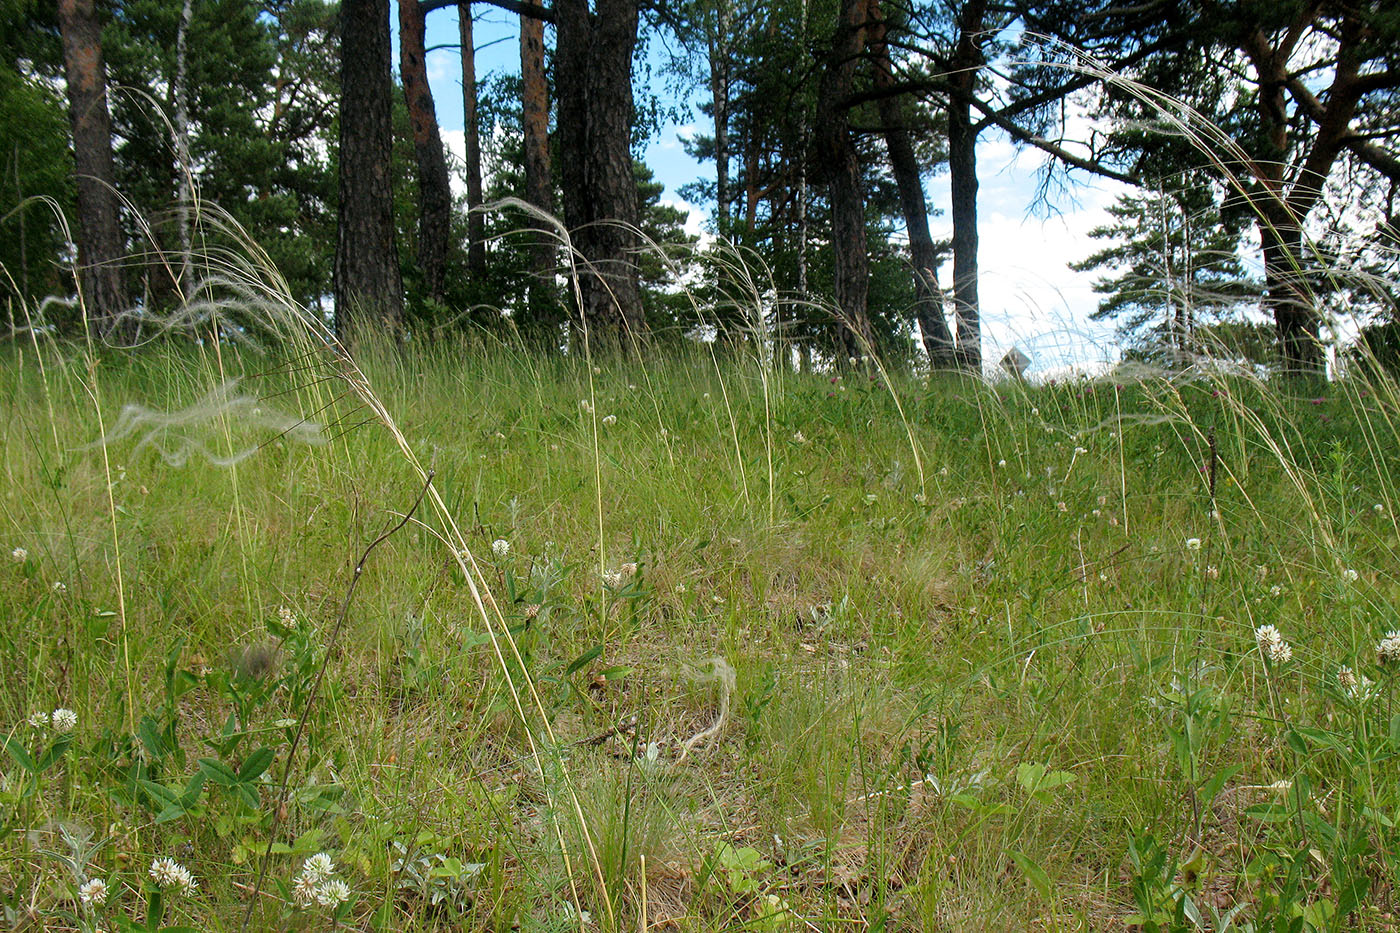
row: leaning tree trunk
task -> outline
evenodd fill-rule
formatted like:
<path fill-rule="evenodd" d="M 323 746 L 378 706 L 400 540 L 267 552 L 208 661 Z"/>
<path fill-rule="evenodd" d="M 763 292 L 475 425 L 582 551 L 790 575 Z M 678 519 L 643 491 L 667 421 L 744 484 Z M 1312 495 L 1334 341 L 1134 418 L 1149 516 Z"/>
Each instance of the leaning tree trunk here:
<path fill-rule="evenodd" d="M 859 157 L 851 137 L 846 102 L 851 94 L 855 65 L 867 39 L 866 0 L 842 0 L 839 23 L 821 80 L 817 105 L 815 142 L 818 160 L 825 170 L 831 208 L 835 301 L 846 328 L 840 341 L 847 356 L 856 357 L 874 352 L 873 335 L 868 312 L 869 266 L 866 242 L 864 198 Z"/>
<path fill-rule="evenodd" d="M 522 120 L 524 153 L 525 201 L 551 215 L 555 210 L 548 135 L 549 104 L 547 79 L 544 64 L 544 22 L 534 17 L 521 15 L 520 48 L 522 83 Z M 562 323 L 554 282 L 556 259 L 555 232 L 546 225 L 532 218 L 528 223 L 535 230 L 529 248 L 530 277 L 528 306 L 529 318 L 524 329 L 532 338 L 538 338 L 545 349 L 556 347 L 560 338 L 559 327 Z"/>
<path fill-rule="evenodd" d="M 640 335 L 645 325 L 635 255 L 638 245 L 639 210 L 630 148 L 633 107 L 631 68 L 638 23 L 638 0 L 597 0 L 595 13 L 590 13 L 587 0 L 557 0 L 556 84 L 558 96 L 558 127 L 565 216 L 575 247 L 584 320 L 598 343 L 625 344 L 628 335 Z"/>
<path fill-rule="evenodd" d="M 337 329 L 342 340 L 352 345 L 361 331 L 388 330 L 397 336 L 403 323 L 402 288 L 395 237 L 391 172 L 392 129 L 390 68 L 392 56 L 389 28 L 388 0 L 341 0 L 341 102 L 339 148 L 339 218 L 334 270 L 334 291 Z"/>
<path fill-rule="evenodd" d="M 954 263 L 953 298 L 957 324 L 956 358 L 960 368 L 979 375 L 982 365 L 980 313 L 978 290 L 977 166 L 975 149 L 978 134 L 972 122 L 971 101 L 978 73 L 984 63 L 978 39 L 984 18 L 985 0 L 971 0 L 964 7 L 959 28 L 960 34 L 949 79 L 951 90 L 948 108 L 948 133 Z"/>
<path fill-rule="evenodd" d="M 924 346 L 932 369 L 949 369 L 956 365 L 953 341 L 943 310 L 943 299 L 937 276 L 938 255 L 929 229 L 926 203 L 918 163 L 904 118 L 901 102 L 893 96 L 894 78 L 885 35 L 886 27 L 879 13 L 878 0 L 870 0 L 872 15 L 876 21 L 871 40 L 876 90 L 880 91 L 879 112 L 894 177 L 898 188 L 902 212 L 909 238 L 913 266 L 916 301 L 915 308 Z"/>
<path fill-rule="evenodd" d="M 468 213 L 468 263 L 473 279 L 481 281 L 486 271 L 485 217 L 480 209 L 483 202 L 483 189 L 479 129 L 477 113 L 477 83 L 475 66 L 474 27 L 470 0 L 458 3 L 460 48 L 464 118 L 466 189 Z M 542 29 L 543 23 L 532 19 Z"/>
<path fill-rule="evenodd" d="M 73 138 L 76 173 L 79 283 L 87 314 L 100 333 L 112 331 L 123 312 L 124 290 L 122 271 L 123 244 L 114 181 L 110 120 L 106 92 L 106 76 L 100 29 L 92 0 L 58 0 L 58 11 Z"/>
<path fill-rule="evenodd" d="M 417 0 L 401 0 L 398 4 L 400 32 L 400 68 L 411 126 L 418 177 L 419 214 L 417 261 L 422 272 L 426 295 L 435 302 L 442 302 L 445 293 L 446 265 L 451 233 L 451 200 L 450 179 L 426 67 L 425 34 L 425 12 Z"/>

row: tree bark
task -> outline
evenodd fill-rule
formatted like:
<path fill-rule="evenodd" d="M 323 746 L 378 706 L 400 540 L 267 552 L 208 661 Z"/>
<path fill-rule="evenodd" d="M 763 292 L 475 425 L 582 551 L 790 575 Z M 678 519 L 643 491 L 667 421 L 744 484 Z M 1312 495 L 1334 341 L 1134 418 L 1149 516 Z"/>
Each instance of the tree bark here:
<path fill-rule="evenodd" d="M 868 28 L 866 0 L 842 0 L 837 28 L 821 80 L 817 108 L 815 142 L 818 158 L 824 168 L 831 206 L 835 301 L 846 328 L 839 343 L 850 358 L 874 353 L 873 333 L 868 312 L 869 266 L 866 242 L 864 198 L 858 154 L 851 136 L 845 101 L 851 93 L 856 62 L 866 43 Z"/>
<path fill-rule="evenodd" d="M 548 84 L 544 66 L 544 23 L 540 19 L 522 15 L 520 19 L 520 49 L 522 84 L 522 118 L 524 151 L 525 201 L 552 215 L 555 209 L 548 134 L 549 107 Z M 559 339 L 558 327 L 562 322 L 554 285 L 556 249 L 553 231 L 540 222 L 530 219 L 529 224 L 536 229 L 529 249 L 531 277 L 528 302 L 529 318 L 523 329 L 533 337 L 539 337 L 546 346 L 555 346 Z"/>
<path fill-rule="evenodd" d="M 900 100 L 891 94 L 882 94 L 879 99 L 878 108 L 894 177 L 898 188 L 902 213 L 909 239 L 915 286 L 915 309 L 924 347 L 933 370 L 954 368 L 957 362 L 952 336 L 944 314 L 942 293 L 937 278 L 938 255 L 929 228 L 926 204 L 919 167 L 905 122 Z M 874 68 L 874 83 L 877 91 L 889 91 L 895 84 L 886 38 L 886 26 L 879 9 L 879 0 L 870 0 L 872 17 L 875 21 L 870 38 Z"/>
<path fill-rule="evenodd" d="M 101 41 L 101 31 L 92 0 L 58 0 L 58 11 L 73 139 L 76 173 L 78 262 L 81 297 L 89 317 L 101 334 L 113 330 L 124 309 L 124 287 L 121 263 L 125 251 L 114 184 L 111 131 L 106 90 L 106 72 Z"/>
<path fill-rule="evenodd" d="M 446 265 L 451 233 L 451 200 L 450 179 L 427 74 L 425 44 L 425 12 L 416 0 L 402 0 L 398 3 L 400 34 L 400 69 L 412 132 L 418 179 L 419 203 L 417 261 L 422 272 L 426 295 L 435 302 L 442 302 L 445 291 Z"/>
<path fill-rule="evenodd" d="M 339 213 L 334 282 L 337 329 L 342 340 L 352 346 L 361 329 L 387 329 L 397 337 L 403 322 L 403 298 L 395 236 L 391 166 L 392 137 L 390 68 L 392 56 L 388 16 L 388 0 L 343 0 L 341 8 L 341 81 Z"/>
<path fill-rule="evenodd" d="M 977 77 L 984 64 L 979 38 L 985 15 L 985 0 L 968 0 L 959 18 L 959 38 L 954 54 L 949 82 L 948 133 L 954 263 L 953 300 L 957 326 L 956 357 L 959 367 L 973 374 L 980 374 L 982 365 L 980 313 L 978 290 L 977 166 L 975 149 L 977 134 L 972 117 L 972 99 Z"/>
<path fill-rule="evenodd" d="M 179 288 L 189 290 L 192 271 L 192 248 L 193 168 L 189 146 L 190 134 L 187 53 L 188 35 L 192 18 L 192 0 L 184 0 L 177 34 L 174 123 L 178 181 L 177 194 L 178 233 L 181 252 Z"/>
<path fill-rule="evenodd" d="M 468 215 L 468 264 L 472 277 L 479 282 L 486 273 L 485 217 L 480 210 L 483 203 L 483 188 L 479 130 L 477 112 L 477 85 L 475 65 L 474 30 L 470 0 L 464 0 L 458 4 L 464 119 L 466 188 Z M 530 19 L 537 29 L 542 31 L 543 25 L 541 21 Z M 522 43 L 524 40 L 524 25 L 527 19 L 522 16 Z"/>
<path fill-rule="evenodd" d="M 633 110 L 631 67 L 638 26 L 638 0 L 596 0 L 596 12 L 589 12 L 588 0 L 557 0 L 554 9 L 557 21 L 556 75 L 558 126 L 565 216 L 576 252 L 583 316 L 596 344 L 624 344 L 628 335 L 641 335 L 645 326 L 635 257 L 639 214 L 630 147 Z"/>
<path fill-rule="evenodd" d="M 717 229 L 721 237 L 729 234 L 729 152 L 728 139 L 730 75 L 730 44 L 729 40 L 730 20 L 729 0 L 717 0 L 713 22 L 713 31 L 709 39 L 710 79 L 716 169 Z"/>

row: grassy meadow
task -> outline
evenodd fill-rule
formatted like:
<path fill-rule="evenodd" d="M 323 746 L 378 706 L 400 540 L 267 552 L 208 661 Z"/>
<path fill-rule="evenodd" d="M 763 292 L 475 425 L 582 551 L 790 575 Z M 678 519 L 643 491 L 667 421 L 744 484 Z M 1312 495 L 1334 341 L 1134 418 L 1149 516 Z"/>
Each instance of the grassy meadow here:
<path fill-rule="evenodd" d="M 44 930 L 1106 930 L 1391 930 L 1400 875 L 1400 747 L 1397 524 L 1400 410 L 1392 382 L 1357 377 L 1327 384 L 1265 383 L 1215 372 L 1035 385 L 889 376 L 873 369 L 798 375 L 755 358 L 750 347 L 680 351 L 641 364 L 534 358 L 504 346 L 445 342 L 342 358 L 313 345 L 279 356 L 212 340 L 114 352 L 36 338 L 5 345 L 0 366 L 4 475 L 0 503 L 1 926 Z"/>

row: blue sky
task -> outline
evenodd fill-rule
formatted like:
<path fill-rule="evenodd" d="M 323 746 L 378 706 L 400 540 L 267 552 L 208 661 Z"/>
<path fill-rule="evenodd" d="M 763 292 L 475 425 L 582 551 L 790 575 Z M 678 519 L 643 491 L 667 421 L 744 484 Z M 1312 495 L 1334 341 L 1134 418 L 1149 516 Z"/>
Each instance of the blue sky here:
<path fill-rule="evenodd" d="M 984 319 L 983 354 L 993 362 L 1014 344 L 1032 356 L 1034 370 L 1056 369 L 1068 365 L 1091 366 L 1098 361 L 1116 359 L 1112 327 L 1088 320 L 1099 300 L 1092 290 L 1093 274 L 1071 272 L 1066 264 L 1083 258 L 1097 247 L 1087 232 L 1107 219 L 1104 210 L 1123 188 L 1114 182 L 1086 181 L 1058 200 L 1059 212 L 1046 219 L 1030 214 L 1038 171 L 1045 157 L 1035 151 L 1018 151 L 1003 135 L 987 133 L 979 146 L 980 290 Z M 665 126 L 645 151 L 645 160 L 666 188 L 663 200 L 692 211 L 692 232 L 697 231 L 703 214 L 681 200 L 679 187 L 700 177 L 714 178 L 713 164 L 699 164 L 685 153 L 680 137 L 709 129 L 708 120 L 692 106 L 689 120 Z M 492 72 L 518 73 L 518 21 L 515 15 L 478 3 L 475 30 L 478 81 Z M 428 54 L 429 77 L 445 142 L 460 158 L 463 148 L 460 58 L 455 47 Z M 945 173 L 926 182 L 930 206 L 944 213 L 931 221 L 935 238 L 950 235 L 948 183 Z M 454 45 L 459 41 L 456 9 L 445 9 L 429 14 L 427 45 Z M 652 90 L 667 104 L 687 104 L 658 83 Z M 951 278 L 951 263 L 938 270 L 945 287 Z"/>

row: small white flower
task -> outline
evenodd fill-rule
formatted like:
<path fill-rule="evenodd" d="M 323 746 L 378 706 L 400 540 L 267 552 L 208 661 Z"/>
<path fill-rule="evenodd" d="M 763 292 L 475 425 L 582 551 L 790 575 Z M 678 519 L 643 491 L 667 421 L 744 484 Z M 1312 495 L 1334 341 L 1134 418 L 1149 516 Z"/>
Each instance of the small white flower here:
<path fill-rule="evenodd" d="M 579 407 L 582 412 L 586 414 L 591 414 L 593 411 L 593 406 L 590 400 L 586 398 L 580 400 Z"/>
<path fill-rule="evenodd" d="M 675 585 L 674 590 L 675 594 L 683 594 L 687 592 L 687 588 L 685 582 L 680 582 Z"/>
<path fill-rule="evenodd" d="M 1197 551 L 1201 550 L 1202 542 L 1200 538 L 1196 537 L 1191 537 L 1186 540 L 1185 545 L 1186 549 L 1190 551 Z"/>
<path fill-rule="evenodd" d="M 609 414 L 602 419 L 602 423 L 606 426 L 611 426 L 617 424 L 617 415 Z"/>
<path fill-rule="evenodd" d="M 619 572 L 625 577 L 629 577 L 635 575 L 638 569 L 638 565 L 634 562 L 623 563 L 619 569 Z"/>
<path fill-rule="evenodd" d="M 1262 655 L 1269 659 L 1273 664 L 1282 664 L 1291 659 L 1292 653 L 1291 646 L 1286 643 L 1275 626 L 1271 625 L 1264 625 L 1255 630 L 1256 643 Z"/>
<path fill-rule="evenodd" d="M 62 581 L 56 581 L 51 585 L 54 592 L 61 595 L 67 592 L 67 585 Z"/>
<path fill-rule="evenodd" d="M 166 889 L 177 889 L 186 896 L 192 895 L 198 887 L 196 880 L 186 868 L 168 857 L 153 859 L 149 871 L 150 876 L 159 888 Z"/>
<path fill-rule="evenodd" d="M 51 724 L 54 731 L 61 733 L 68 733 L 73 731 L 77 724 L 77 715 L 73 710 L 65 708 L 57 708 L 51 714 Z"/>
<path fill-rule="evenodd" d="M 874 503 L 877 501 L 878 497 L 875 493 L 867 493 L 864 498 L 867 503 Z"/>
<path fill-rule="evenodd" d="M 26 561 L 28 557 L 28 553 L 26 549 L 22 547 L 15 547 L 11 552 L 11 559 L 17 563 L 22 563 Z"/>
<path fill-rule="evenodd" d="M 1282 593 L 1282 587 L 1276 584 L 1271 586 L 1269 591 L 1269 595 L 1275 597 L 1279 597 Z"/>
<path fill-rule="evenodd" d="M 1355 582 L 1359 579 L 1359 575 L 1357 571 L 1351 568 L 1347 568 L 1342 573 L 1342 577 L 1345 582 Z"/>
<path fill-rule="evenodd" d="M 335 870 L 333 860 L 327 852 L 318 852 L 304 861 L 301 874 L 311 879 L 314 884 L 318 884 L 329 879 L 333 875 Z"/>
<path fill-rule="evenodd" d="M 1269 574 L 1269 567 L 1266 565 L 1256 565 L 1255 569 L 1256 575 L 1261 581 L 1267 578 Z"/>
<path fill-rule="evenodd" d="M 1081 446 L 1076 446 L 1073 453 L 1077 456 L 1084 455 L 1088 453 L 1088 449 Z"/>
<path fill-rule="evenodd" d="M 511 548 L 510 543 L 504 539 L 497 539 L 492 542 L 492 550 L 497 559 L 504 559 L 509 555 Z"/>
<path fill-rule="evenodd" d="M 50 714 L 41 711 L 33 713 L 28 717 L 27 722 L 30 727 L 41 730 L 49 728 L 50 724 Z"/>
<path fill-rule="evenodd" d="M 295 613 L 289 606 L 280 606 L 277 612 L 278 620 L 285 626 L 291 627 L 295 625 L 296 619 Z"/>
<path fill-rule="evenodd" d="M 945 477 L 949 475 L 949 468 L 946 466 L 944 466 L 940 469 L 939 474 L 941 476 L 945 476 Z"/>
<path fill-rule="evenodd" d="M 1385 511 L 1384 505 L 1380 503 L 1373 504 L 1373 511 L 1379 514 Z"/>
<path fill-rule="evenodd" d="M 1058 501 L 1056 504 L 1057 511 L 1062 512 L 1067 512 L 1068 510 L 1067 504 L 1063 501 Z"/>
<path fill-rule="evenodd" d="M 1378 643 L 1376 649 L 1378 662 L 1383 664 L 1400 662 L 1400 630 L 1391 630 Z"/>
<path fill-rule="evenodd" d="M 1219 578 L 1220 572 L 1217 566 L 1213 565 L 1209 565 L 1205 570 L 1205 574 L 1207 578 L 1214 580 Z"/>
<path fill-rule="evenodd" d="M 1096 508 L 1091 511 L 1092 517 L 1100 517 L 1102 513 L 1100 509 Z"/>
<path fill-rule="evenodd" d="M 1031 410 L 1032 416 L 1038 417 L 1040 414 L 1039 409 L 1034 406 Z"/>
<path fill-rule="evenodd" d="M 1363 675 L 1358 677 L 1349 666 L 1342 666 L 1337 673 L 1338 684 L 1348 696 L 1352 700 L 1363 703 L 1375 698 L 1379 694 L 1376 686 L 1371 680 Z"/>
<path fill-rule="evenodd" d="M 927 498 L 925 493 L 920 492 L 915 494 L 913 498 L 915 503 L 920 504 L 926 504 Z"/>
<path fill-rule="evenodd" d="M 292 886 L 292 893 L 294 904 L 303 907 L 307 907 L 315 903 L 318 886 L 318 882 L 303 872 L 294 879 Z"/>
<path fill-rule="evenodd" d="M 338 879 L 332 879 L 317 887 L 315 894 L 316 900 L 319 905 L 326 908 L 334 908 L 347 901 L 350 896 L 350 890 L 345 881 Z"/>
<path fill-rule="evenodd" d="M 1005 468 L 1007 465 L 1007 461 L 1004 459 L 1000 459 L 996 465 L 1000 468 Z"/>
<path fill-rule="evenodd" d="M 85 906 L 101 905 L 105 903 L 109 895 L 108 886 L 103 879 L 90 879 L 79 886 L 78 892 L 81 903 Z"/>
<path fill-rule="evenodd" d="M 800 444 L 806 443 L 806 439 L 802 431 L 798 430 L 792 436 L 793 442 Z"/>

